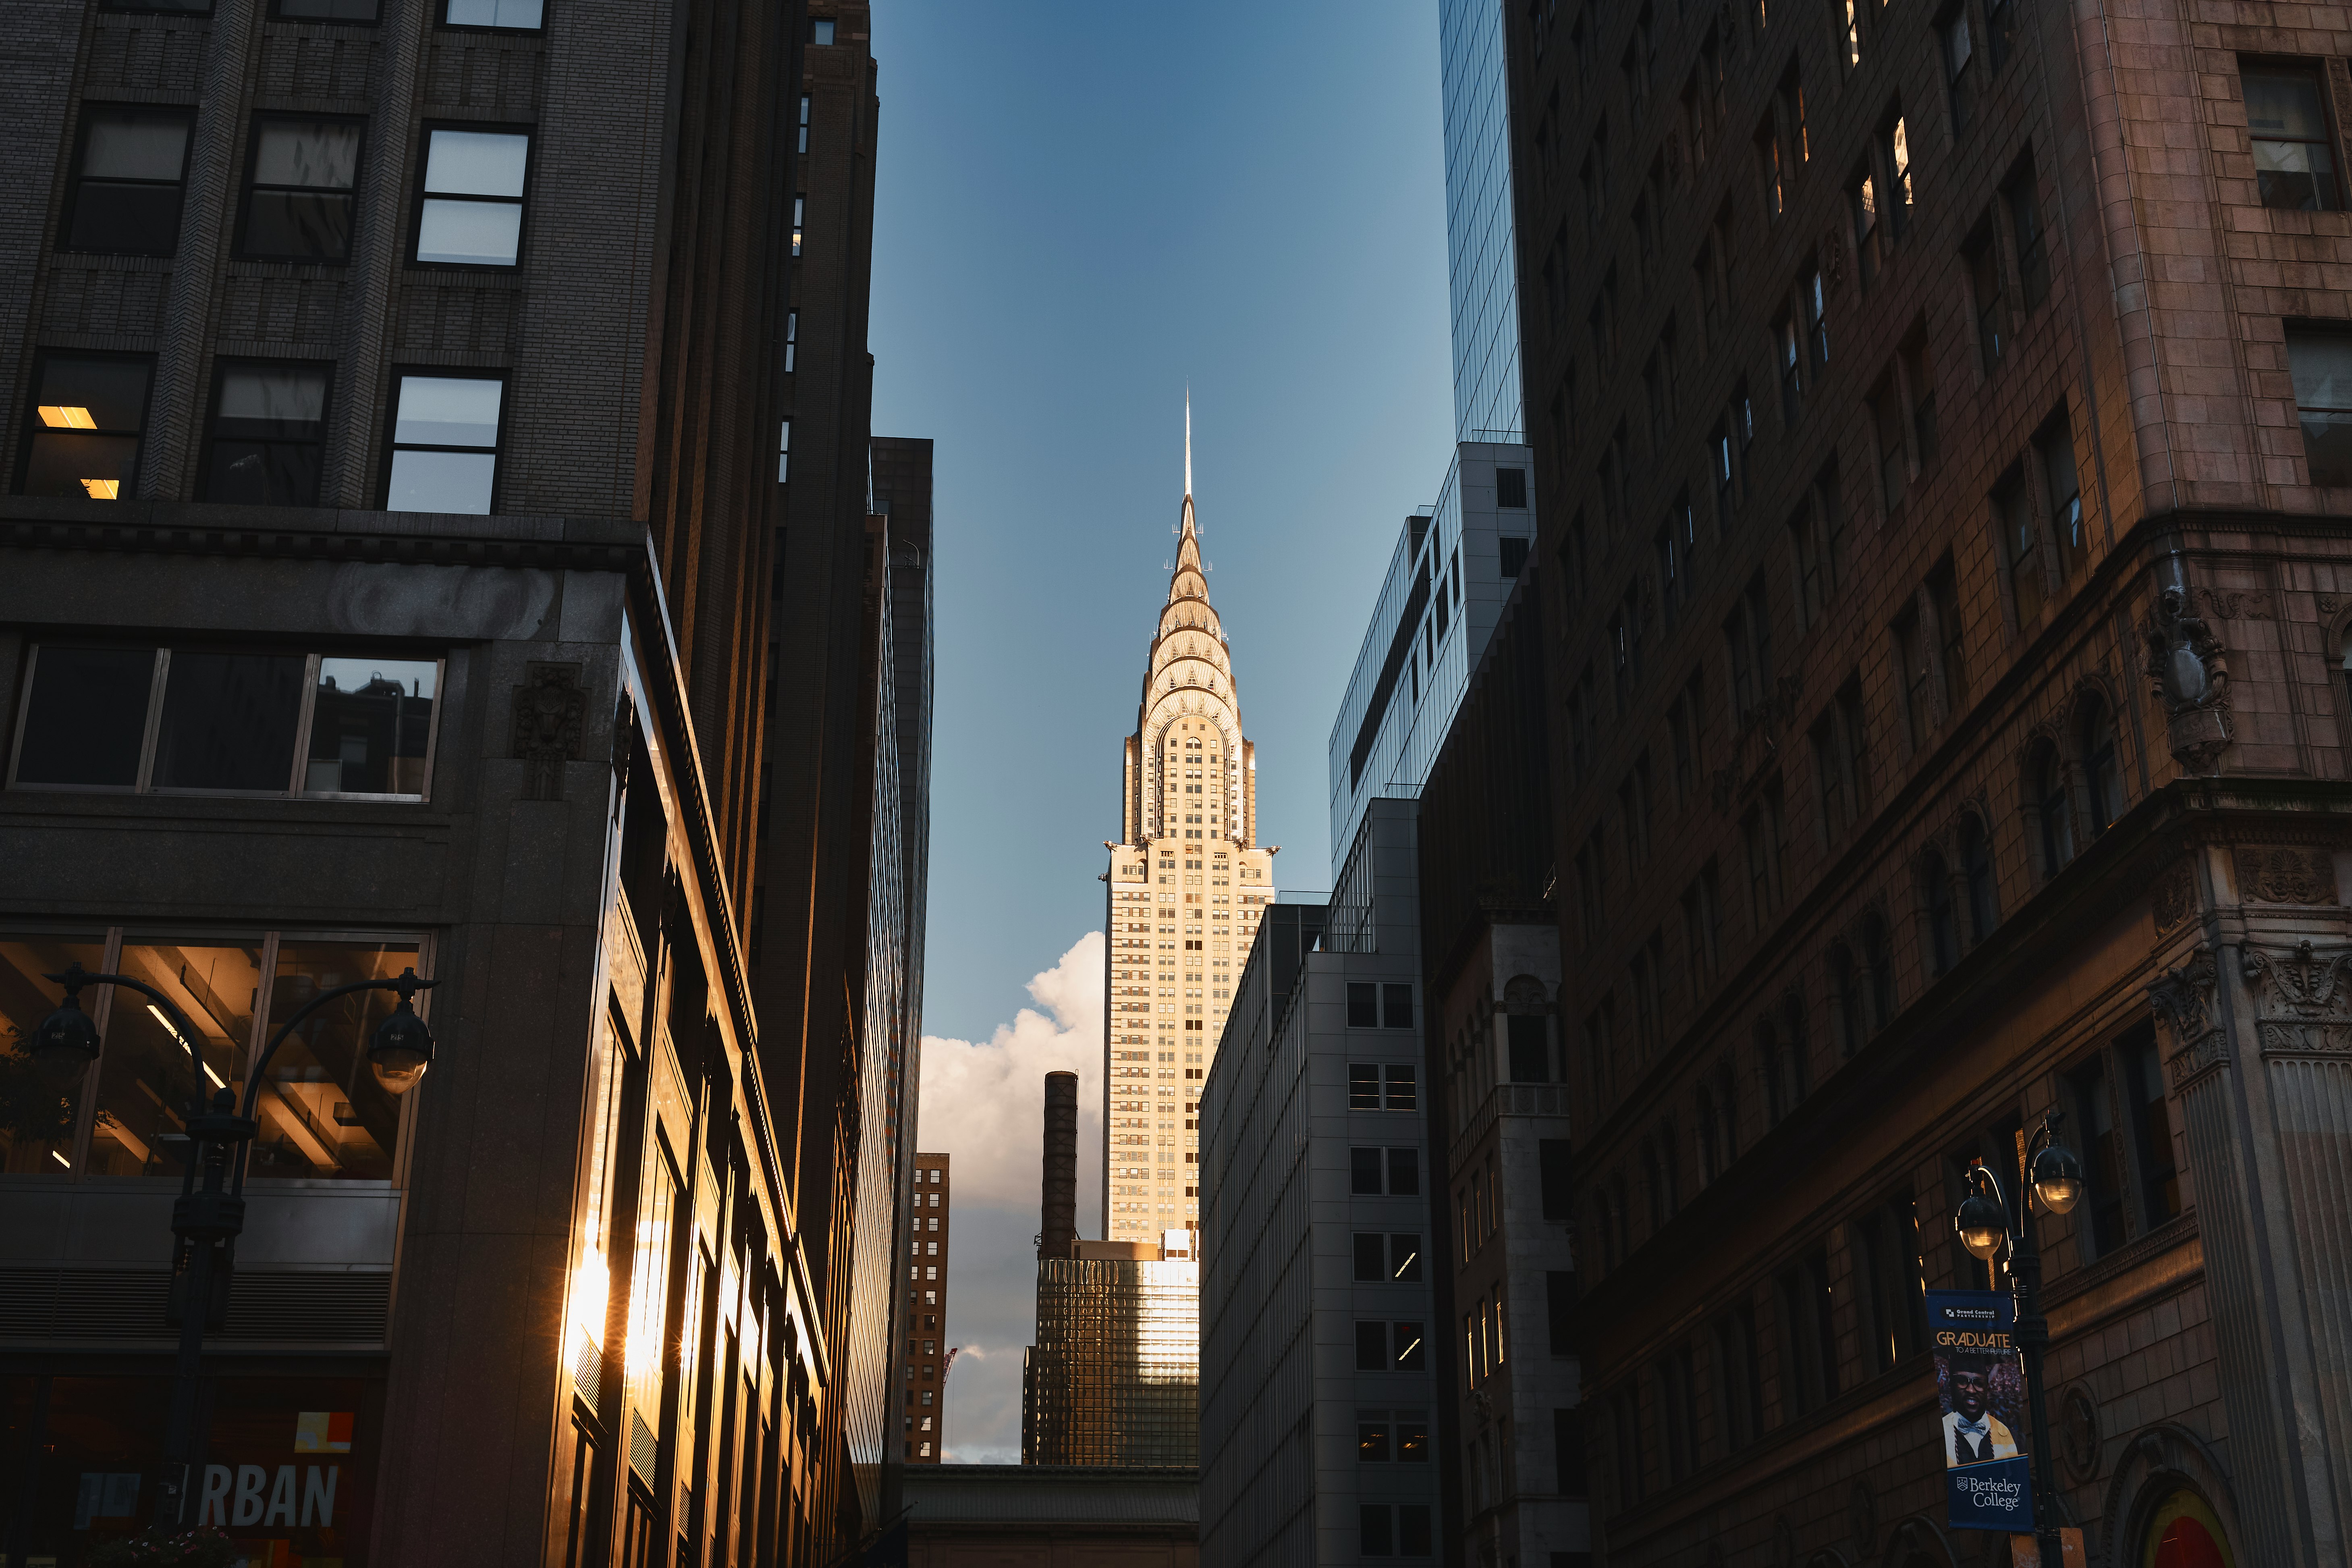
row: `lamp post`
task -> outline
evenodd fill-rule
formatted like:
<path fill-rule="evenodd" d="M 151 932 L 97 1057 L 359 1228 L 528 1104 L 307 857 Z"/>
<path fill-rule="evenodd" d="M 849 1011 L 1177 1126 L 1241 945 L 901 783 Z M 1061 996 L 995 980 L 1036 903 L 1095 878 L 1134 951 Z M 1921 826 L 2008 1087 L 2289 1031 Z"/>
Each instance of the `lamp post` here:
<path fill-rule="evenodd" d="M 2057 1129 L 2063 1113 L 2051 1111 L 2036 1130 L 2027 1150 L 2027 1190 L 2021 1196 L 2014 1233 L 1998 1180 L 1979 1159 L 1968 1172 L 1969 1194 L 1954 1215 L 1955 1228 L 1966 1249 L 1990 1264 L 2006 1248 L 2015 1303 L 2014 1337 L 2023 1362 L 2031 1423 L 2036 1534 L 2042 1568 L 2059 1568 L 2061 1549 L 2043 1376 L 2050 1331 L 2040 1305 L 2041 1263 L 2033 1220 L 2035 1199 L 2053 1214 L 2064 1215 L 2075 1206 L 2083 1192 L 2083 1167 L 2074 1152 L 2058 1141 Z"/>
<path fill-rule="evenodd" d="M 325 1005 L 359 991 L 389 990 L 398 994 L 398 1005 L 374 1029 L 367 1051 L 372 1074 L 388 1095 L 403 1096 L 421 1080 L 434 1055 L 432 1036 L 412 1005 L 415 994 L 436 984 L 406 969 L 397 979 L 362 981 L 328 989 L 310 999 L 273 1033 L 247 1073 L 243 1105 L 226 1086 L 206 1100 L 197 1033 L 165 994 L 129 975 L 86 973 L 78 962 L 63 973 L 45 977 L 65 987 L 64 1003 L 34 1031 L 29 1052 L 37 1070 L 61 1089 L 86 1074 L 100 1054 L 100 1032 L 78 999 L 84 986 L 108 984 L 127 987 L 149 998 L 192 1058 L 196 1092 L 184 1105 L 189 1150 L 173 1218 L 176 1262 L 185 1261 L 178 1353 L 155 1522 L 166 1528 L 185 1523 L 188 1484 L 203 1466 L 205 1434 L 198 1417 L 204 1335 L 210 1311 L 216 1249 L 231 1249 L 245 1223 L 244 1181 L 250 1144 L 257 1133 L 256 1106 L 269 1062 L 298 1025 Z M 225 1270 L 231 1258 L 226 1252 L 218 1261 Z"/>

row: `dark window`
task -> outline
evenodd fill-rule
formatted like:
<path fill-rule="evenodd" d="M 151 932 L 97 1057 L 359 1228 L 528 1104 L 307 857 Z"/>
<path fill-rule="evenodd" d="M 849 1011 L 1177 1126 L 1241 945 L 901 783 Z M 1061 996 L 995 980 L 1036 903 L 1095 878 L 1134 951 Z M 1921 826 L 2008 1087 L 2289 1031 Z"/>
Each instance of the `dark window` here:
<path fill-rule="evenodd" d="M 1498 540 L 1499 569 L 1501 577 L 1507 581 L 1515 580 L 1523 570 L 1529 552 L 1529 541 L 1505 537 Z"/>
<path fill-rule="evenodd" d="M 1550 1081 L 1548 1022 L 1542 1016 L 1512 1015 L 1507 1017 L 1507 1044 L 1511 1081 L 1525 1083 L 1546 1083 Z"/>
<path fill-rule="evenodd" d="M 206 454 L 203 499 L 247 504 L 310 506 L 318 502 L 329 383 L 328 367 L 315 365 L 224 363 L 217 373 L 211 442 Z"/>
<path fill-rule="evenodd" d="M 1391 1148 L 1387 1152 L 1388 1193 L 1392 1195 L 1413 1195 L 1420 1192 L 1418 1150 L 1412 1148 Z"/>
<path fill-rule="evenodd" d="M 1578 1277 L 1575 1271 L 1552 1270 L 1546 1273 L 1546 1292 L 1548 1346 L 1550 1355 L 1560 1356 L 1574 1354 L 1574 1348 L 1570 1322 L 1578 1300 Z"/>
<path fill-rule="evenodd" d="M 1391 984 L 1383 985 L 1383 1024 L 1388 1028 L 1410 1028 L 1413 1026 L 1413 990 L 1410 984 Z"/>
<path fill-rule="evenodd" d="M 1359 1462 L 1385 1463 L 1391 1460 L 1391 1426 L 1384 1420 L 1369 1421 L 1359 1419 Z"/>
<path fill-rule="evenodd" d="M 180 650 L 171 655 L 152 775 L 155 788 L 283 793 L 289 787 L 306 659 L 299 655 Z"/>
<path fill-rule="evenodd" d="M 1996 882 L 1989 835 L 1981 819 L 1972 813 L 1963 816 L 1960 834 L 1964 878 L 1968 891 L 1970 942 L 1986 941 L 1999 921 Z"/>
<path fill-rule="evenodd" d="M 1571 1143 L 1566 1139 L 1543 1139 L 1538 1141 L 1539 1177 L 1542 1217 L 1549 1222 L 1567 1222 L 1571 1216 Z"/>
<path fill-rule="evenodd" d="M 1393 1556 L 1395 1552 L 1391 1511 L 1388 1504 L 1360 1504 L 1360 1553 L 1365 1556 Z"/>
<path fill-rule="evenodd" d="M 1417 1073 L 1414 1067 L 1391 1065 L 1386 1068 L 1386 1110 L 1412 1111 L 1418 1109 Z"/>
<path fill-rule="evenodd" d="M 531 136 L 526 132 L 442 127 L 426 131 L 415 259 L 421 264 L 509 268 L 518 265 Z"/>
<path fill-rule="evenodd" d="M 1425 1348 L 1423 1327 L 1419 1322 L 1399 1321 L 1391 1325 L 1393 1347 L 1393 1368 L 1399 1371 L 1423 1371 L 1425 1366 Z"/>
<path fill-rule="evenodd" d="M 1395 1427 L 1399 1462 L 1426 1463 L 1429 1456 L 1429 1433 L 1426 1416 L 1417 1413 L 1402 1413 Z"/>
<path fill-rule="evenodd" d="M 2005 351 L 2005 290 L 1998 245 L 1989 223 L 1971 242 L 1966 255 L 1970 281 L 1980 353 L 1984 369 L 1989 374 L 1997 367 Z"/>
<path fill-rule="evenodd" d="M 2031 773 L 2031 785 L 2039 820 L 2043 875 L 2053 876 L 2071 860 L 2074 852 L 2071 816 L 2063 766 L 2057 749 L 2045 742 L 2037 752 Z"/>
<path fill-rule="evenodd" d="M 1360 1281 L 1382 1282 L 1387 1278 L 1384 1258 L 1384 1238 L 1381 1233 L 1356 1233 L 1353 1237 L 1354 1279 Z"/>
<path fill-rule="evenodd" d="M 1421 1237 L 1415 1233 L 1391 1233 L 1389 1237 L 1388 1279 L 1399 1282 L 1418 1282 L 1423 1279 Z"/>
<path fill-rule="evenodd" d="M 1815 1251 L 1783 1276 L 1780 1284 L 1785 1327 L 1782 1344 L 1790 1364 L 1790 1392 L 1796 1407 L 1802 1412 L 1817 1408 L 1835 1397 L 1838 1388 L 1835 1334 L 1832 1316 L 1832 1299 L 1826 1252 Z"/>
<path fill-rule="evenodd" d="M 1357 1194 L 1376 1195 L 1382 1192 L 1383 1152 L 1378 1148 L 1355 1147 L 1350 1150 L 1351 1172 L 1351 1192 Z"/>
<path fill-rule="evenodd" d="M 2127 1106 L 2131 1115 L 2135 1154 L 2138 1163 L 2145 1223 L 2152 1229 L 2179 1215 L 2183 1209 L 2163 1074 L 2151 1025 L 2142 1024 L 2118 1044 Z"/>
<path fill-rule="evenodd" d="M 1349 1097 L 1349 1107 L 1351 1110 L 1375 1110 L 1381 1109 L 1381 1070 L 1377 1064 L 1351 1063 L 1348 1067 Z"/>
<path fill-rule="evenodd" d="M 1432 1510 L 1426 1504 L 1399 1504 L 1397 1510 L 1397 1529 L 1399 1555 L 1408 1557 L 1428 1557 L 1432 1552 Z"/>
<path fill-rule="evenodd" d="M 2062 575 L 2069 581 L 2075 580 L 2087 564 L 2087 540 L 2076 464 L 2068 430 L 2062 420 L 2046 431 L 2038 443 L 2042 462 L 2052 532 L 2059 547 Z"/>
<path fill-rule="evenodd" d="M 2122 812 L 2121 782 L 2117 752 L 2117 738 L 2113 711 L 2105 701 L 2095 699 L 2086 704 L 2081 722 L 2084 784 L 2090 813 L 2087 826 L 2093 838 L 2102 836 Z"/>
<path fill-rule="evenodd" d="M 1527 506 L 1526 471 L 1520 468 L 1497 468 L 1495 471 L 1496 485 L 1496 504 L 1498 508 L 1523 509 Z"/>
<path fill-rule="evenodd" d="M 1760 1358 L 1753 1308 L 1742 1304 L 1718 1322 L 1716 1331 L 1716 1356 L 1717 1385 L 1725 1414 L 1724 1430 L 1727 1447 L 1736 1451 L 1758 1440 L 1764 1427 Z"/>
<path fill-rule="evenodd" d="M 2241 68 L 2248 126 L 2261 203 L 2267 207 L 2310 211 L 2336 209 L 2342 205 L 2319 70 L 2310 68 L 2244 67 Z"/>
<path fill-rule="evenodd" d="M 397 374 L 393 450 L 385 504 L 388 510 L 418 512 L 488 514 L 492 509 L 502 426 L 504 380 L 494 376 L 454 374 Z"/>
<path fill-rule="evenodd" d="M 375 23 L 379 18 L 378 0 L 277 0 L 275 14 L 279 19 L 366 24 Z"/>
<path fill-rule="evenodd" d="M 1972 122 L 1976 98 L 1976 78 L 1973 43 L 1966 5 L 1954 6 L 1937 24 L 1942 39 L 1945 67 L 1948 84 L 1952 119 L 1956 134 L 1964 133 Z"/>
<path fill-rule="evenodd" d="M 1956 902 L 1948 864 L 1940 852 L 1930 848 L 1924 857 L 1921 867 L 1922 889 L 1927 915 L 1929 956 L 1933 973 L 1940 976 L 1958 963 L 1959 944 Z"/>
<path fill-rule="evenodd" d="M 1553 1431 L 1555 1448 L 1555 1489 L 1562 1496 L 1581 1496 L 1587 1489 L 1581 1409 L 1569 1407 L 1553 1410 Z"/>
<path fill-rule="evenodd" d="M 120 500 L 134 493 L 152 363 L 147 357 L 53 353 L 43 355 L 35 374 L 19 489 L 26 495 Z"/>
<path fill-rule="evenodd" d="M 2040 527 L 2023 475 L 2012 470 L 1991 498 L 1997 526 L 2000 531 L 2020 630 L 2030 633 L 2045 602 L 2044 569 L 2040 550 Z M 2347 380 L 2347 392 L 2352 392 L 2352 380 Z"/>
<path fill-rule="evenodd" d="M 2352 486 L 2352 335 L 2290 326 L 2285 337 L 2304 446 L 2313 485 Z"/>
<path fill-rule="evenodd" d="M 89 106 L 84 110 L 76 177 L 68 199 L 63 242 L 66 249 L 163 256 L 174 254 L 178 237 L 192 110 L 122 106 Z"/>
<path fill-rule="evenodd" d="M 349 255 L 362 128 L 359 121 L 271 116 L 256 121 L 244 225 L 243 249 L 247 256 L 319 260 L 344 260 Z"/>
<path fill-rule="evenodd" d="M 444 18 L 446 26 L 508 30 L 538 30 L 543 26 L 544 0 L 447 0 Z"/>
<path fill-rule="evenodd" d="M 1377 1027 L 1379 1023 L 1378 992 L 1376 984 L 1366 983 L 1350 983 L 1347 984 L 1348 1025 L 1351 1027 Z"/>
<path fill-rule="evenodd" d="M 1381 1372 L 1388 1367 L 1387 1323 L 1383 1321 L 1358 1321 L 1355 1325 L 1356 1345 L 1356 1370 Z"/>
<path fill-rule="evenodd" d="M 1885 1371 L 1916 1355 L 1923 1346 L 1924 1305 L 1916 1207 L 1906 1194 L 1865 1215 L 1853 1227 L 1859 1245 L 1857 1257 L 1870 1363 L 1875 1370 Z"/>
<path fill-rule="evenodd" d="M 44 646 L 35 649 L 15 767 L 16 783 L 128 789 L 137 785 L 156 665 L 155 649 Z"/>
<path fill-rule="evenodd" d="M 2050 284 L 2050 268 L 2046 236 L 2040 211 L 2033 173 L 2030 165 L 2006 190 L 2017 253 L 2023 309 L 2031 312 L 2046 300 Z"/>
<path fill-rule="evenodd" d="M 2127 1234 L 2126 1209 L 2130 1183 L 2123 1131 L 2117 1123 L 2105 1052 L 2067 1077 L 2074 1102 L 2088 1191 L 2081 1209 L 2091 1246 L 2082 1249 L 2084 1258 L 2101 1257 L 2122 1244 Z"/>

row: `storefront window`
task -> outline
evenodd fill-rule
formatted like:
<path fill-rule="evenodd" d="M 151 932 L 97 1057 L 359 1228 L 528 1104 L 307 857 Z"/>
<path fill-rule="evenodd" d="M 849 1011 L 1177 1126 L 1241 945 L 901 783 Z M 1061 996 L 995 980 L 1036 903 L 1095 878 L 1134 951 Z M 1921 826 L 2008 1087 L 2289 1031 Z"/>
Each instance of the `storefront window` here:
<path fill-rule="evenodd" d="M 90 971 L 100 969 L 105 947 L 102 930 L 70 935 L 0 932 L 0 1029 L 5 1029 L 5 1041 L 0 1041 L 0 1173 L 61 1176 L 70 1172 L 75 1125 L 85 1087 L 80 1080 L 61 1090 L 45 1081 L 24 1053 L 23 1042 L 58 1004 L 60 989 L 44 977 L 78 962 Z"/>
<path fill-rule="evenodd" d="M 225 1531 L 250 1564 L 336 1562 L 342 1568 L 366 1568 L 383 1385 L 366 1378 L 230 1377 L 212 1385 L 207 1434 L 209 1461 L 194 1495 L 200 1522 Z M 18 1479 L 23 1515 L 8 1523 L 9 1543 L 33 1563 L 47 1559 L 65 1568 L 83 1563 L 99 1543 L 135 1534 L 151 1522 L 172 1384 L 166 1378 L 0 1376 L 0 1408 L 10 1436 L 29 1439 L 32 1447 L 9 1457 Z"/>

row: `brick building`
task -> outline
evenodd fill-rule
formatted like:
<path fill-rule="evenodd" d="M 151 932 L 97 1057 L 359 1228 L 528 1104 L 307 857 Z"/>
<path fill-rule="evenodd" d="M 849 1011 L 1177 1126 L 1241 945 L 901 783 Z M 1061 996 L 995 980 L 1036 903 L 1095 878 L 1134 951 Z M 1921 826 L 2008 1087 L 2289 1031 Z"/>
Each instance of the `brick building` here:
<path fill-rule="evenodd" d="M 6 107 L 16 177 L 0 197 L 0 724 L 7 739 L 0 1016 L 29 1032 L 58 999 L 47 975 L 73 960 L 152 984 L 202 1039 L 115 987 L 88 992 L 101 1050 L 52 1105 L 12 1047 L 0 1146 L 0 1552 L 71 1563 L 154 1515 L 174 1331 L 165 1322 L 184 1099 L 198 1081 L 239 1089 L 269 1029 L 325 985 L 418 969 L 440 1057 L 415 1094 L 383 1095 L 356 1054 L 373 1013 L 322 1014 L 262 1075 L 248 1224 L 209 1358 L 203 1510 L 254 1553 L 365 1562 L 832 1562 L 881 1522 L 919 1009 L 929 700 L 929 443 L 869 441 L 864 330 L 874 101 L 864 7 L 498 0 L 180 1 L 23 9 Z M 755 914 L 788 842 L 834 858 L 794 868 L 799 929 Z M 231 1490 L 249 1465 L 293 1488 L 297 1455 L 321 1508 Z"/>
<path fill-rule="evenodd" d="M 2130 10 L 2084 4 L 1588 5 L 1538 0 L 1507 10 L 1528 418 L 1537 459 L 1557 786 L 1557 866 L 1582 1303 L 1568 1327 L 1582 1360 L 1596 1551 L 1610 1563 L 2005 1562 L 2000 1540 L 1948 1531 L 1920 1287 L 1987 1285 L 1950 1228 L 1965 1163 L 1981 1155 L 2015 1192 L 2020 1141 L 2053 1110 L 2092 1173 L 2083 1205 L 2043 1225 L 2062 1506 L 2105 1563 L 2148 1562 L 2168 1536 L 2184 1562 L 2340 1562 L 2352 1484 L 2341 1292 L 2352 1218 L 2333 1176 L 2352 1156 L 2345 893 L 2346 417 L 2345 32 L 2321 15 L 2177 1 Z"/>
<path fill-rule="evenodd" d="M 956 1350 L 950 1343 L 949 1293 L 952 1206 L 951 1157 L 946 1153 L 917 1153 L 915 1160 L 908 1256 L 909 1260 L 904 1331 L 902 1455 L 907 1463 L 938 1465 L 944 1458 L 945 1380 Z"/>

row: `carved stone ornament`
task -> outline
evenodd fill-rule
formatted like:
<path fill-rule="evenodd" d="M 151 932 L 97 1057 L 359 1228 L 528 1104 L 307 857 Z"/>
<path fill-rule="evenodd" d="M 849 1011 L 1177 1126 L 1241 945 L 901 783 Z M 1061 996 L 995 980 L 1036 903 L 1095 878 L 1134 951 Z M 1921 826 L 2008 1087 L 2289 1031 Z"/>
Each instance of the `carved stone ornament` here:
<path fill-rule="evenodd" d="M 2295 847 L 2239 847 L 2233 852 L 2238 893 L 2242 901 L 2308 906 L 2335 905 L 2339 902 L 2333 858 L 2326 851 Z"/>
<path fill-rule="evenodd" d="M 2324 617 L 2333 618 L 2343 606 L 2344 600 L 2336 595 L 2321 594 L 2315 596 L 2315 605 L 2319 614 Z"/>
<path fill-rule="evenodd" d="M 2246 947 L 2242 961 L 2243 975 L 2255 998 L 2261 1048 L 2266 1052 L 2352 1054 L 2352 949 L 2316 950 L 2307 939 L 2290 950 Z"/>
<path fill-rule="evenodd" d="M 578 758 L 588 695 L 581 687 L 583 665 L 564 662 L 531 662 L 526 666 L 526 678 L 515 689 L 513 756 L 528 764 L 522 798 L 535 800 L 562 799 L 562 764 Z"/>
<path fill-rule="evenodd" d="M 2195 910 L 2197 904 L 2195 882 L 2189 864 L 2185 859 L 2158 875 L 2152 890 L 2153 910 L 2158 932 L 2168 932 L 2177 927 Z"/>
<path fill-rule="evenodd" d="M 2191 773 L 2210 773 L 2231 738 L 2229 719 L 2229 678 L 2221 643 L 2203 618 L 2195 614 L 2183 589 L 2168 586 L 2158 594 L 2154 622 L 2144 635 L 2148 655 L 2146 669 L 2169 719 L 2169 748 L 2176 760 Z"/>
<path fill-rule="evenodd" d="M 2200 949 L 2184 963 L 2165 971 L 2146 989 L 2154 1013 L 2172 1040 L 2172 1049 L 2168 1055 L 2168 1070 L 2175 1088 L 2227 1060 L 2226 1046 L 2214 1004 L 2218 970 L 2210 949 Z"/>

